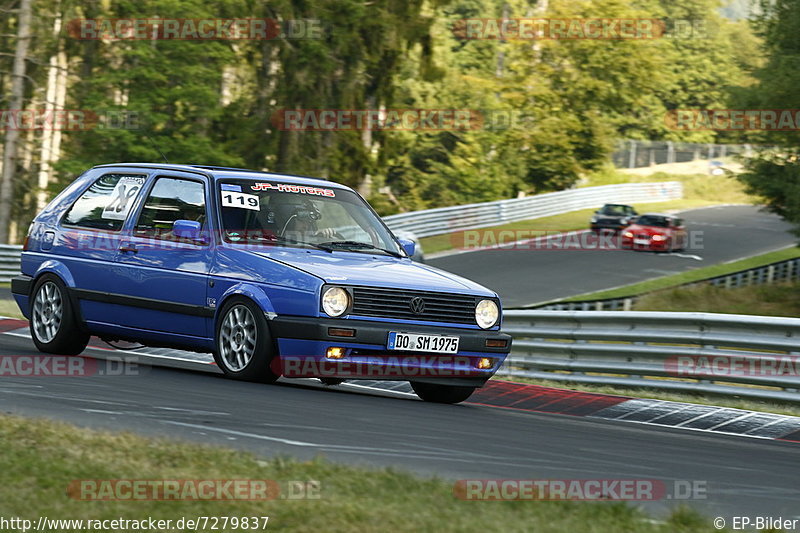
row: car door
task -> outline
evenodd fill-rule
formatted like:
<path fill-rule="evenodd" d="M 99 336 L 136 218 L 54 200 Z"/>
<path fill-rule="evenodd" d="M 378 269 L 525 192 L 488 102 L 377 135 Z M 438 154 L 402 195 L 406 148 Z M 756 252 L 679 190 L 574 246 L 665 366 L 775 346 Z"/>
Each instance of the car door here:
<path fill-rule="evenodd" d="M 107 297 L 118 285 L 114 263 L 123 234 L 122 231 L 126 221 L 141 195 L 141 191 L 148 177 L 148 170 L 125 168 L 100 168 L 91 171 L 91 184 L 73 203 L 65 212 L 53 234 L 52 243 L 46 242 L 42 247 L 48 258 L 55 258 L 66 266 L 73 279 L 80 312 L 83 319 L 89 322 L 114 324 L 123 319 L 125 310 L 110 302 Z"/>
<path fill-rule="evenodd" d="M 129 232 L 121 241 L 116 260 L 119 273 L 118 293 L 128 309 L 123 325 L 135 329 L 167 333 L 190 337 L 206 337 L 206 322 L 212 313 L 206 305 L 206 288 L 212 255 L 212 239 L 208 238 L 208 177 L 187 173 L 171 172 L 156 174 Z M 191 240 L 176 237 L 172 231 L 175 220 L 189 220 L 199 222 L 205 239 Z M 181 337 L 174 337 L 175 342 L 181 342 Z"/>

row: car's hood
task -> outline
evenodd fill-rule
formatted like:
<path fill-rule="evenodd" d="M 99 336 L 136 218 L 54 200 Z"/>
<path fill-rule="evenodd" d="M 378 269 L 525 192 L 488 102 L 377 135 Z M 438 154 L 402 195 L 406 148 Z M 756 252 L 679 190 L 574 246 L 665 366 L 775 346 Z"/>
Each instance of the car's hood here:
<path fill-rule="evenodd" d="M 290 249 L 284 248 L 265 251 L 254 251 L 250 253 L 283 263 L 318 277 L 328 283 L 336 283 L 344 285 L 354 285 L 401 288 L 489 296 L 494 296 L 493 292 L 474 282 L 451 273 L 426 265 L 413 262 L 409 260 L 373 254 L 342 251 L 327 252 L 294 248 Z"/>
<path fill-rule="evenodd" d="M 665 235 L 671 232 L 670 228 L 659 227 L 655 226 L 645 226 L 634 224 L 625 229 L 635 234 L 660 235 Z"/>

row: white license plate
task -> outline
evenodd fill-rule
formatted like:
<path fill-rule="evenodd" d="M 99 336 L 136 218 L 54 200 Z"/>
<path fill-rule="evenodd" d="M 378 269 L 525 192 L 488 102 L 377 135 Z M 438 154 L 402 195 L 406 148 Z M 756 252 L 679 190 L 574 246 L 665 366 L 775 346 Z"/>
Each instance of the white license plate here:
<path fill-rule="evenodd" d="M 458 353 L 459 337 L 395 332 L 390 332 L 388 337 L 387 346 L 388 350 L 394 350 L 413 351 L 435 353 Z"/>
<path fill-rule="evenodd" d="M 638 239 L 634 239 L 634 243 L 637 244 L 650 244 L 650 240 L 649 239 L 645 239 L 637 238 Z"/>

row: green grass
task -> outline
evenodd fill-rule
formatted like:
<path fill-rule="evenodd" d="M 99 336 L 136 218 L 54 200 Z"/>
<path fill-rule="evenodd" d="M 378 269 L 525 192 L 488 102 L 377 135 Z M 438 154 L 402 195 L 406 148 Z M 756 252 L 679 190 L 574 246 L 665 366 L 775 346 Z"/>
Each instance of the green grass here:
<path fill-rule="evenodd" d="M 6 299 L 0 299 L 0 316 L 15 318 L 23 318 L 22 314 L 19 309 L 16 303 L 13 299 L 8 300 Z"/>
<path fill-rule="evenodd" d="M 769 285 L 760 285 L 728 289 L 706 285 L 692 287 L 668 289 L 647 294 L 636 302 L 634 309 L 638 311 L 663 311 L 725 313 L 770 316 L 800 317 L 800 283 L 780 283 Z"/>
<path fill-rule="evenodd" d="M 684 199 L 663 202 L 634 204 L 635 208 L 641 213 L 689 209 L 729 203 L 752 203 L 753 199 L 745 193 L 740 182 L 730 176 L 687 175 L 658 173 L 648 176 L 631 176 L 619 171 L 605 169 L 603 172 L 588 176 L 585 186 L 603 185 L 614 183 L 670 181 L 681 181 L 684 186 Z M 491 228 L 492 233 L 507 230 L 523 230 L 547 232 L 558 231 L 571 231 L 588 228 L 589 219 L 595 209 L 586 209 L 553 216 L 515 222 Z M 424 251 L 428 255 L 443 251 L 465 247 L 465 231 L 420 238 Z"/>
<path fill-rule="evenodd" d="M 800 416 L 800 405 L 790 403 L 755 400 L 755 399 L 713 395 L 698 393 L 665 391 L 640 387 L 631 387 L 574 383 L 551 380 L 510 377 L 499 374 L 493 378 L 556 388 L 639 398 L 649 398 L 668 401 L 709 405 L 716 406 L 796 416 Z"/>
<path fill-rule="evenodd" d="M 596 292 L 581 294 L 564 299 L 563 301 L 574 301 L 608 299 L 639 295 L 648 292 L 675 287 L 679 285 L 773 263 L 778 261 L 800 257 L 800 247 L 793 246 L 791 247 L 736 261 L 698 268 L 677 274 L 656 278 L 642 282 L 611 289 Z"/>
<path fill-rule="evenodd" d="M 302 461 L 280 458 L 266 460 L 240 451 L 136 436 L 92 431 L 60 423 L 0 415 L 0 439 L 3 443 L 0 465 L 3 480 L 0 490 L 4 518 L 15 516 L 35 520 L 39 516 L 67 519 L 159 518 L 176 520 L 180 517 L 213 516 L 269 516 L 268 530 L 346 532 L 422 531 L 427 532 L 452 531 L 557 532 L 569 531 L 666 533 L 677 532 L 712 531 L 711 520 L 683 508 L 657 523 L 632 506 L 616 503 L 462 501 L 453 496 L 453 482 L 413 475 L 392 469 L 369 469 L 339 465 L 324 460 Z M 82 501 L 70 498 L 65 491 L 72 480 L 103 479 L 232 479 L 275 480 L 282 486 L 291 480 L 318 481 L 320 499 L 290 501 L 283 499 L 267 501 Z M 535 472 L 525 471 L 525 477 L 535 477 Z M 565 470 L 564 479 L 573 476 Z"/>

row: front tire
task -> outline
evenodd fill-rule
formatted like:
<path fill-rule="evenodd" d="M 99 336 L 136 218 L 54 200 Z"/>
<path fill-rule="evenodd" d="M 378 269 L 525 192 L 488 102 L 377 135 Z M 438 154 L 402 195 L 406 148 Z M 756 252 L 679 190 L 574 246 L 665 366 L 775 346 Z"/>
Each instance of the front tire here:
<path fill-rule="evenodd" d="M 427 402 L 453 404 L 461 402 L 467 399 L 474 391 L 476 387 L 463 386 L 441 385 L 417 382 L 412 381 L 411 385 L 415 393 L 423 400 Z"/>
<path fill-rule="evenodd" d="M 39 278 L 34 287 L 30 307 L 30 319 L 29 327 L 33 341 L 40 352 L 62 355 L 77 355 L 84 351 L 88 343 L 90 336 L 81 329 L 67 292 L 66 286 L 60 278 L 51 274 L 45 274 Z"/>
<path fill-rule="evenodd" d="M 240 380 L 264 383 L 273 383 L 280 377 L 271 370 L 270 364 L 275 354 L 275 348 L 264 313 L 255 303 L 248 299 L 240 297 L 234 297 L 225 304 L 220 312 L 216 330 L 214 358 L 218 366 L 227 377 Z"/>

